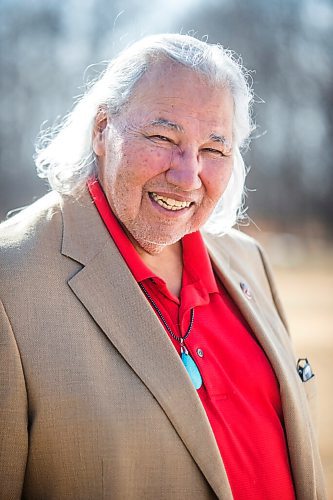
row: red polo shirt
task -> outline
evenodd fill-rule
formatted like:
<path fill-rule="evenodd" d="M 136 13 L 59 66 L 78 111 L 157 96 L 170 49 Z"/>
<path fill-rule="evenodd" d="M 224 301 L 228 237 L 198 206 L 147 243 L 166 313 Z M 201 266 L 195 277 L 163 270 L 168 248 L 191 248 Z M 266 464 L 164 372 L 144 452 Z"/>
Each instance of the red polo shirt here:
<path fill-rule="evenodd" d="M 105 224 L 136 281 L 142 283 L 160 309 L 170 328 L 178 336 L 184 336 L 189 325 L 191 308 L 195 308 L 195 317 L 192 330 L 185 345 L 200 371 L 204 383 L 197 391 L 208 417 L 222 457 L 235 500 L 288 500 L 295 499 L 284 430 L 282 410 L 278 383 L 269 361 L 237 308 L 213 273 L 209 257 L 199 232 L 187 235 L 182 239 L 183 259 L 183 269 L 182 286 L 179 299 L 169 292 L 165 282 L 151 271 L 143 262 L 112 212 L 100 185 L 96 182 L 89 182 L 89 189 L 96 206 Z M 179 353 L 181 344 L 169 336 Z"/>

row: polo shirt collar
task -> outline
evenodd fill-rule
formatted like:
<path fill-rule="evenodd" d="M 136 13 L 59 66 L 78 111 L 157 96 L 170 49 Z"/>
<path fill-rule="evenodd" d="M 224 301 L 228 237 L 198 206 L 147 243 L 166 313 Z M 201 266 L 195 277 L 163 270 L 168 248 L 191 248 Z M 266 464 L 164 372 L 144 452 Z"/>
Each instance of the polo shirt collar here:
<path fill-rule="evenodd" d="M 119 221 L 115 216 L 109 204 L 101 185 L 97 179 L 90 179 L 88 182 L 88 189 L 99 213 L 103 221 L 127 265 L 137 282 L 140 282 L 150 278 L 156 279 L 157 277 L 144 263 L 136 251 L 134 246 L 128 237 Z"/>
<path fill-rule="evenodd" d="M 180 300 L 172 294 L 169 291 L 164 280 L 159 277 L 143 262 L 119 221 L 114 215 L 103 190 L 97 179 L 90 179 L 88 182 L 88 188 L 97 209 L 103 221 L 132 274 L 134 278 L 137 282 L 142 282 L 148 279 L 153 280 L 157 285 L 161 293 L 177 303 L 181 302 L 183 311 L 198 305 L 209 303 L 209 293 L 218 293 L 218 289 L 207 250 L 204 243 L 201 235 L 198 231 L 184 236 L 182 239 L 183 261 L 183 266 L 182 287 L 180 296 Z"/>

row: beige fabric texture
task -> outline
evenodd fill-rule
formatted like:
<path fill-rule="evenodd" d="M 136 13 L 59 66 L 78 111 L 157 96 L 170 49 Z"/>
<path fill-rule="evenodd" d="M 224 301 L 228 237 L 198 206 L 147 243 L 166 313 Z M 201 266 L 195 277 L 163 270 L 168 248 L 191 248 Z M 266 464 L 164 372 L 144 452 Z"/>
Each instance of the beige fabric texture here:
<path fill-rule="evenodd" d="M 77 200 L 51 193 L 0 226 L 0 500 L 12 500 L 21 498 L 46 500 L 83 499 L 233 499 L 220 454 L 203 407 L 179 357 L 154 312 L 141 292 L 104 226 L 87 192 Z M 280 305 L 265 256 L 253 240 L 236 231 L 219 238 L 204 236 L 216 273 L 248 322 L 274 368 L 280 386 L 291 465 L 298 500 L 326 499 L 319 455 L 311 421 L 307 393 L 312 391 L 315 379 L 303 384 L 296 371 L 296 363 Z M 242 292 L 239 282 L 246 282 L 253 293 L 250 301 Z"/>

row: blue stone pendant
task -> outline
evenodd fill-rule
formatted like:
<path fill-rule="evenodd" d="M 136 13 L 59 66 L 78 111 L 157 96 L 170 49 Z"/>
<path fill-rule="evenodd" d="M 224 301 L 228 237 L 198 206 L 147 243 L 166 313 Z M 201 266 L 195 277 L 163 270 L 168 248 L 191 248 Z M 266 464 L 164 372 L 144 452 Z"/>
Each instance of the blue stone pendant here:
<path fill-rule="evenodd" d="M 195 362 L 192 357 L 188 354 L 187 348 L 183 345 L 181 347 L 181 358 L 184 365 L 195 388 L 195 389 L 199 389 L 202 385 L 202 378 L 198 368 Z"/>

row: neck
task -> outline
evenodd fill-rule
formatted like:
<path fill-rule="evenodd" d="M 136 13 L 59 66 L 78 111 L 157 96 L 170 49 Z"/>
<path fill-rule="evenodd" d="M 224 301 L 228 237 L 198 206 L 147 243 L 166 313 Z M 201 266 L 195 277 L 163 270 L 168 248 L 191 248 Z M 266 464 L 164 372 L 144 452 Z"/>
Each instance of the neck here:
<path fill-rule="evenodd" d="M 170 292 L 179 297 L 181 288 L 182 280 L 183 261 L 182 258 L 182 248 L 181 241 L 179 241 L 174 244 L 165 246 L 162 251 L 157 254 L 150 254 L 136 244 L 135 247 L 140 256 L 144 262 L 154 273 L 165 281 Z"/>

